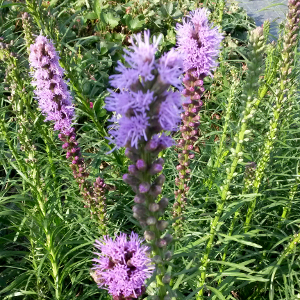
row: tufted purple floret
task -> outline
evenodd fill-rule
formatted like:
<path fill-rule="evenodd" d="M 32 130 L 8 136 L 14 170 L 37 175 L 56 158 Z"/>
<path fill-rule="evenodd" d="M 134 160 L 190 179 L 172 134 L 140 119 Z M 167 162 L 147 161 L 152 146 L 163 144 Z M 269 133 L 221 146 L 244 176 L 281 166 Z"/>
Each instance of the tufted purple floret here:
<path fill-rule="evenodd" d="M 125 52 L 124 57 L 127 67 L 120 61 L 116 70 L 120 73 L 115 75 L 110 76 L 110 83 L 117 91 L 110 90 L 110 95 L 106 99 L 106 110 L 116 112 L 110 121 L 115 123 L 110 126 L 110 142 L 115 144 L 116 148 L 125 147 L 133 147 L 138 149 L 140 143 L 146 142 L 151 139 L 152 135 L 159 133 L 161 130 L 174 131 L 176 130 L 181 120 L 180 113 L 182 109 L 181 102 L 181 96 L 179 92 L 167 91 L 172 85 L 181 90 L 182 84 L 180 77 L 183 71 L 182 58 L 180 54 L 173 49 L 156 61 L 155 56 L 160 38 L 154 38 L 152 43 L 150 43 L 150 32 L 145 30 L 143 38 L 141 34 L 134 35 L 131 41 L 132 45 Z"/>
<path fill-rule="evenodd" d="M 219 32 L 217 27 L 211 27 L 208 20 L 209 11 L 205 8 L 201 8 L 194 11 L 190 12 L 189 16 L 183 19 L 183 24 L 177 24 L 176 28 L 177 30 L 177 39 L 178 49 L 184 56 L 184 72 L 190 71 L 193 76 L 197 78 L 201 75 L 211 75 L 211 71 L 217 66 L 216 60 L 219 54 L 220 44 L 223 37 Z"/>
<path fill-rule="evenodd" d="M 128 240 L 126 234 L 121 234 L 113 240 L 109 237 L 105 235 L 102 241 L 96 241 L 94 246 L 102 252 L 98 253 L 94 253 L 99 257 L 92 260 L 95 262 L 93 269 L 94 271 L 95 269 L 96 281 L 99 287 L 107 289 L 109 293 L 116 299 L 137 298 L 145 292 L 145 280 L 150 277 L 153 271 L 153 267 L 151 265 L 151 260 L 146 253 L 149 247 L 141 245 L 142 241 L 138 236 L 138 235 L 132 232 Z"/>

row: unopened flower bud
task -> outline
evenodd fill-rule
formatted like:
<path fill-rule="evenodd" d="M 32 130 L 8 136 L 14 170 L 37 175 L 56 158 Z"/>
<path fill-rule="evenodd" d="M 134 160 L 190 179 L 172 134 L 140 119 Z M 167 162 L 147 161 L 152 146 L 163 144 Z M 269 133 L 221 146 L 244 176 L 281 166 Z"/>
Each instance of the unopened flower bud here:
<path fill-rule="evenodd" d="M 158 164 L 159 164 L 163 165 L 164 163 L 164 159 L 163 158 L 159 158 L 153 163 Z"/>
<path fill-rule="evenodd" d="M 173 238 L 171 234 L 166 234 L 163 239 L 168 243 L 168 244 L 172 242 Z"/>
<path fill-rule="evenodd" d="M 123 177 L 122 176 L 124 182 L 132 186 L 134 186 L 138 184 L 139 182 L 137 178 L 129 174 L 124 174 Z"/>
<path fill-rule="evenodd" d="M 149 211 L 153 212 L 157 212 L 159 209 L 159 204 L 157 203 L 151 203 L 149 206 Z"/>
<path fill-rule="evenodd" d="M 144 160 L 140 159 L 138 159 L 136 163 L 136 165 L 137 169 L 141 171 L 145 171 L 147 168 L 147 166 Z"/>
<path fill-rule="evenodd" d="M 149 232 L 148 230 L 144 232 L 144 238 L 148 241 L 154 240 L 155 239 L 155 235 L 154 232 L 150 231 Z"/>
<path fill-rule="evenodd" d="M 171 279 L 171 275 L 168 273 L 164 275 L 162 279 L 162 282 L 165 284 L 169 284 Z"/>
<path fill-rule="evenodd" d="M 169 200 L 167 198 L 163 197 L 158 204 L 159 204 L 160 209 L 164 209 L 168 206 Z"/>
<path fill-rule="evenodd" d="M 150 171 L 148 172 L 152 175 L 154 175 L 161 172 L 163 168 L 164 167 L 160 164 L 153 164 L 151 167 Z"/>
<path fill-rule="evenodd" d="M 138 173 L 136 172 L 138 171 L 135 165 L 129 165 L 128 168 L 129 173 L 134 175 Z"/>
<path fill-rule="evenodd" d="M 130 150 L 128 149 L 130 148 L 126 148 L 125 152 L 125 156 L 127 157 L 132 161 L 136 161 L 138 157 L 136 154 L 135 154 Z"/>
<path fill-rule="evenodd" d="M 140 204 L 141 204 L 145 203 L 145 199 L 144 195 L 136 195 L 134 198 L 134 202 Z"/>
<path fill-rule="evenodd" d="M 146 221 L 147 225 L 152 226 L 150 225 L 155 225 L 157 221 L 156 218 L 151 216 L 152 217 L 148 217 Z"/>
<path fill-rule="evenodd" d="M 156 225 L 157 229 L 161 230 L 159 231 L 163 231 L 168 227 L 169 223 L 168 222 L 164 220 L 159 220 L 161 221 L 158 221 Z"/>
<path fill-rule="evenodd" d="M 165 252 L 165 257 L 164 255 L 165 260 L 169 261 L 172 257 L 172 252 L 168 250 L 168 251 Z"/>
<path fill-rule="evenodd" d="M 158 142 L 155 140 L 151 140 L 147 142 L 145 149 L 148 151 L 154 151 L 156 150 L 158 146 Z"/>
<path fill-rule="evenodd" d="M 155 185 L 152 185 L 149 191 L 149 194 L 156 198 L 158 195 L 162 193 L 162 187 L 163 186 L 159 185 L 153 184 Z"/>
<path fill-rule="evenodd" d="M 163 248 L 167 246 L 167 241 L 164 239 L 159 239 L 157 243 L 157 245 L 159 248 Z"/>
<path fill-rule="evenodd" d="M 132 209 L 133 210 L 133 214 L 134 218 L 138 219 L 136 220 L 141 220 L 145 219 L 146 215 L 146 211 L 145 206 L 141 204 L 136 204 L 138 205 L 134 205 Z"/>
<path fill-rule="evenodd" d="M 163 174 L 159 175 L 155 180 L 155 183 L 158 185 L 162 186 L 164 184 L 165 180 L 165 176 Z"/>
<path fill-rule="evenodd" d="M 146 182 L 142 183 L 139 185 L 139 192 L 143 194 L 143 193 L 147 193 L 150 189 L 150 184 Z"/>

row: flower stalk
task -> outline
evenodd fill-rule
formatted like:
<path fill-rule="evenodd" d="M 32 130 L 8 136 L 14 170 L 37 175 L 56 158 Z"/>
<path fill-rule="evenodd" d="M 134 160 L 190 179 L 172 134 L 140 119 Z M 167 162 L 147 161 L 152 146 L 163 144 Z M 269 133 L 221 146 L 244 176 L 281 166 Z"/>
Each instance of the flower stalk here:
<path fill-rule="evenodd" d="M 32 28 L 31 19 L 30 15 L 26 12 L 22 14 L 22 22 L 24 33 L 24 37 L 27 50 L 28 54 L 30 53 L 30 46 L 34 43 L 34 39 L 32 33 L 33 32 Z"/>
<path fill-rule="evenodd" d="M 139 221 L 150 250 L 152 259 L 156 266 L 156 276 L 157 298 L 162 300 L 169 296 L 166 291 L 170 281 L 170 275 L 166 273 L 166 264 L 171 257 L 171 253 L 166 248 L 172 241 L 172 236 L 166 232 L 169 223 L 162 218 L 168 203 L 168 199 L 160 196 L 165 178 L 162 173 L 164 160 L 158 157 L 160 152 L 174 144 L 172 138 L 166 135 L 161 131 L 175 131 L 180 121 L 181 103 L 181 93 L 168 90 L 171 85 L 180 88 L 181 82 L 179 78 L 181 74 L 182 62 L 181 57 L 173 49 L 158 60 L 155 59 L 155 53 L 160 39 L 155 38 L 151 45 L 150 40 L 150 31 L 144 31 L 144 40 L 140 33 L 132 38 L 130 47 L 132 51 L 126 50 L 125 60 L 130 67 L 126 68 L 120 61 L 117 68 L 118 74 L 111 76 L 110 82 L 113 87 L 120 90 L 120 92 L 111 91 L 110 96 L 106 98 L 106 110 L 115 111 L 120 117 L 115 116 L 110 120 L 115 123 L 111 127 L 109 140 L 118 147 L 126 147 L 125 155 L 133 162 L 128 168 L 128 173 L 123 175 L 123 180 L 130 185 L 135 193 L 133 211 L 133 216 Z"/>
<path fill-rule="evenodd" d="M 27 121 L 23 114 L 24 103 L 19 95 L 24 93 L 21 81 L 16 58 L 8 52 L 8 47 L 1 43 L 0 46 L 0 59 L 3 59 L 8 65 L 6 77 L 6 83 L 10 85 L 9 89 L 11 92 L 10 100 L 14 108 L 16 115 L 16 119 L 21 128 L 18 131 L 18 138 L 21 144 L 21 150 L 23 150 L 27 156 L 24 163 L 13 145 L 5 124 L 5 118 L 0 119 L 0 131 L 4 136 L 10 150 L 13 156 L 16 160 L 20 169 L 19 173 L 29 185 L 33 195 L 37 202 L 41 217 L 45 220 L 47 212 L 47 207 L 45 201 L 45 196 L 43 193 L 43 189 L 40 178 L 37 163 L 35 156 L 35 151 L 36 149 L 29 137 L 29 133 L 26 124 Z M 53 233 L 50 228 L 48 222 L 43 222 L 43 229 L 46 239 L 45 247 L 48 254 L 51 265 L 51 274 L 54 282 L 55 298 L 57 300 L 61 300 L 61 287 L 59 283 L 60 276 L 59 273 L 58 260 L 52 238 Z M 29 177 L 25 174 L 30 174 Z"/>

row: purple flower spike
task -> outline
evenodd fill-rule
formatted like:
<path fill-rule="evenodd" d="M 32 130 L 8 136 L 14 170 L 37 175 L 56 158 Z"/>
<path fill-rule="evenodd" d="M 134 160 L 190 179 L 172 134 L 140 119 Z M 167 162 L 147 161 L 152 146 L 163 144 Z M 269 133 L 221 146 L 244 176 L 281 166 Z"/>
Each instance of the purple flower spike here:
<path fill-rule="evenodd" d="M 37 36 L 35 43 L 30 46 L 30 52 L 29 59 L 31 67 L 35 70 L 33 74 L 34 80 L 32 84 L 36 86 L 35 93 L 39 102 L 39 108 L 46 117 L 45 121 L 55 121 L 54 129 L 59 130 L 63 133 L 67 133 L 71 130 L 72 120 L 74 117 L 74 108 L 72 104 L 72 99 L 66 83 L 63 79 L 65 70 L 59 66 L 59 57 L 52 43 L 44 36 Z"/>
<path fill-rule="evenodd" d="M 192 70 L 191 74 L 198 79 L 202 75 L 211 75 L 211 70 L 217 66 L 216 60 L 219 54 L 220 44 L 223 37 L 219 32 L 217 27 L 212 28 L 207 19 L 209 12 L 206 8 L 201 8 L 189 13 L 191 14 L 183 20 L 183 24 L 177 24 L 177 28 L 178 41 L 177 39 L 178 49 L 184 56 L 184 71 L 186 72 Z"/>
<path fill-rule="evenodd" d="M 95 262 L 93 269 L 95 272 L 95 280 L 99 287 L 107 289 L 110 295 L 112 295 L 114 299 L 128 299 L 137 298 L 145 292 L 145 280 L 150 277 L 153 271 L 151 264 L 151 260 L 146 254 L 148 247 L 141 245 L 142 241 L 138 236 L 138 235 L 132 232 L 128 240 L 126 234 L 121 234 L 113 240 L 110 237 L 106 236 L 100 241 L 96 240 L 94 246 L 102 252 L 100 253 L 95 253 L 99 257 L 92 260 Z"/>
<path fill-rule="evenodd" d="M 180 115 L 184 124 L 179 128 L 182 136 L 178 143 L 178 147 L 182 150 L 179 154 L 179 164 L 177 167 L 179 177 L 176 183 L 179 189 L 175 192 L 176 200 L 174 207 L 173 216 L 178 219 L 172 224 L 176 227 L 175 231 L 179 232 L 179 228 L 181 224 L 183 209 L 186 203 L 186 195 L 189 188 L 184 188 L 191 172 L 188 168 L 189 162 L 188 160 L 195 156 L 188 152 L 194 150 L 194 145 L 197 140 L 199 123 L 200 116 L 198 114 L 203 104 L 201 98 L 204 91 L 203 80 L 208 75 L 212 76 L 211 71 L 215 69 L 217 65 L 217 59 L 219 52 L 221 42 L 223 37 L 219 32 L 217 27 L 213 27 L 209 24 L 208 17 L 209 11 L 203 7 L 190 13 L 187 17 L 183 19 L 183 24 L 177 24 L 177 39 L 178 51 L 182 54 L 184 61 L 183 68 L 186 73 L 183 79 L 184 89 L 182 93 L 186 98 L 183 104 L 184 113 Z"/>
<path fill-rule="evenodd" d="M 128 169 L 130 174 L 125 174 L 122 179 L 130 185 L 136 195 L 134 199 L 136 204 L 133 208 L 133 217 L 137 219 L 144 231 L 144 236 L 151 245 L 151 256 L 160 256 L 161 264 L 157 265 L 158 271 L 156 278 L 159 298 L 166 299 L 166 293 L 168 289 L 161 285 L 164 269 L 164 249 L 158 249 L 156 243 L 167 226 L 155 226 L 161 216 L 165 212 L 166 206 L 160 206 L 156 201 L 157 196 L 163 192 L 162 187 L 166 178 L 161 174 L 163 167 L 163 158 L 158 159 L 160 152 L 174 144 L 173 137 L 165 135 L 164 131 L 176 131 L 181 120 L 180 115 L 182 111 L 182 94 L 178 91 L 174 91 L 171 86 L 182 89 L 182 82 L 180 78 L 183 71 L 183 60 L 178 51 L 172 50 L 159 59 L 155 58 L 159 39 L 153 39 L 153 43 L 150 43 L 150 32 L 145 30 L 143 39 L 141 34 L 136 35 L 131 39 L 132 45 L 129 50 L 125 50 L 126 55 L 124 57 L 127 67 L 120 63 L 116 69 L 119 73 L 110 77 L 110 83 L 114 88 L 118 88 L 118 92 L 110 91 L 110 96 L 106 98 L 106 109 L 115 112 L 114 116 L 110 121 L 115 123 L 109 127 L 110 141 L 116 144 L 116 148 L 126 147 L 125 155 L 133 162 Z M 113 280 L 118 280 L 118 288 L 122 289 L 122 278 L 126 278 L 126 268 L 119 266 L 118 272 L 114 274 Z M 114 300 L 130 300 L 125 297 L 115 296 Z M 139 297 L 137 293 L 135 296 L 130 295 L 130 299 Z"/>
<path fill-rule="evenodd" d="M 182 82 L 181 78 L 180 78 L 183 72 L 183 61 L 181 56 L 179 56 L 177 52 L 176 53 L 174 49 L 171 49 L 170 51 L 165 54 L 160 58 L 158 66 L 158 70 L 160 75 L 160 79 L 166 84 L 175 86 L 177 89 L 181 90 L 182 88 Z"/>

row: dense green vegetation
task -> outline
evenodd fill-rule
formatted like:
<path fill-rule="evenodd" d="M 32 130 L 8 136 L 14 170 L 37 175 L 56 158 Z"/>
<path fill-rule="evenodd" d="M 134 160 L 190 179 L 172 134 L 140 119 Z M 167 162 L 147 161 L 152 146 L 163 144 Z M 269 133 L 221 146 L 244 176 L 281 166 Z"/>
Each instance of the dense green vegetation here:
<path fill-rule="evenodd" d="M 169 222 L 169 231 L 174 237 L 170 250 L 174 254 L 167 267 L 172 276 L 169 289 L 170 299 L 300 299 L 299 272 L 299 235 L 298 174 L 300 128 L 299 85 L 298 37 L 296 31 L 292 45 L 284 43 L 289 32 L 284 24 L 280 26 L 279 37 L 270 43 L 269 22 L 264 22 L 263 35 L 258 47 L 248 36 L 255 27 L 253 20 L 233 1 L 227 1 L 155 0 L 110 1 L 102 0 L 0 1 L 0 237 L 0 299 L 53 299 L 57 300 L 86 299 L 113 299 L 105 290 L 98 288 L 91 275 L 94 241 L 102 236 L 134 231 L 142 236 L 143 232 L 132 213 L 134 191 L 121 179 L 130 164 L 122 148 L 109 153 L 112 147 L 106 139 L 111 113 L 105 109 L 104 100 L 109 93 L 109 76 L 115 73 L 115 67 L 130 44 L 130 35 L 149 29 L 153 36 L 163 35 L 159 48 L 159 56 L 176 46 L 176 26 L 188 12 L 200 7 L 206 7 L 211 11 L 210 19 L 224 34 L 218 66 L 212 78 L 206 76 L 204 83 L 205 89 L 200 117 L 199 137 L 194 148 L 195 156 L 190 165 L 191 173 L 187 203 L 179 226 L 172 226 L 175 183 L 178 161 L 178 150 L 175 145 L 162 153 L 165 163 L 163 172 L 166 177 L 162 194 L 171 200 L 164 218 Z M 106 219 L 103 227 L 93 208 L 86 207 L 57 133 L 50 122 L 45 122 L 34 96 L 27 48 L 40 33 L 52 40 L 61 57 L 60 64 L 66 71 L 66 78 L 73 96 L 76 114 L 75 126 L 77 138 L 89 171 L 89 180 L 93 183 L 98 176 L 104 179 L 108 187 L 106 195 Z M 150 278 L 146 292 L 142 298 L 150 300 L 156 293 L 156 278 Z M 180 138 L 180 131 L 173 136 L 176 140 Z"/>

